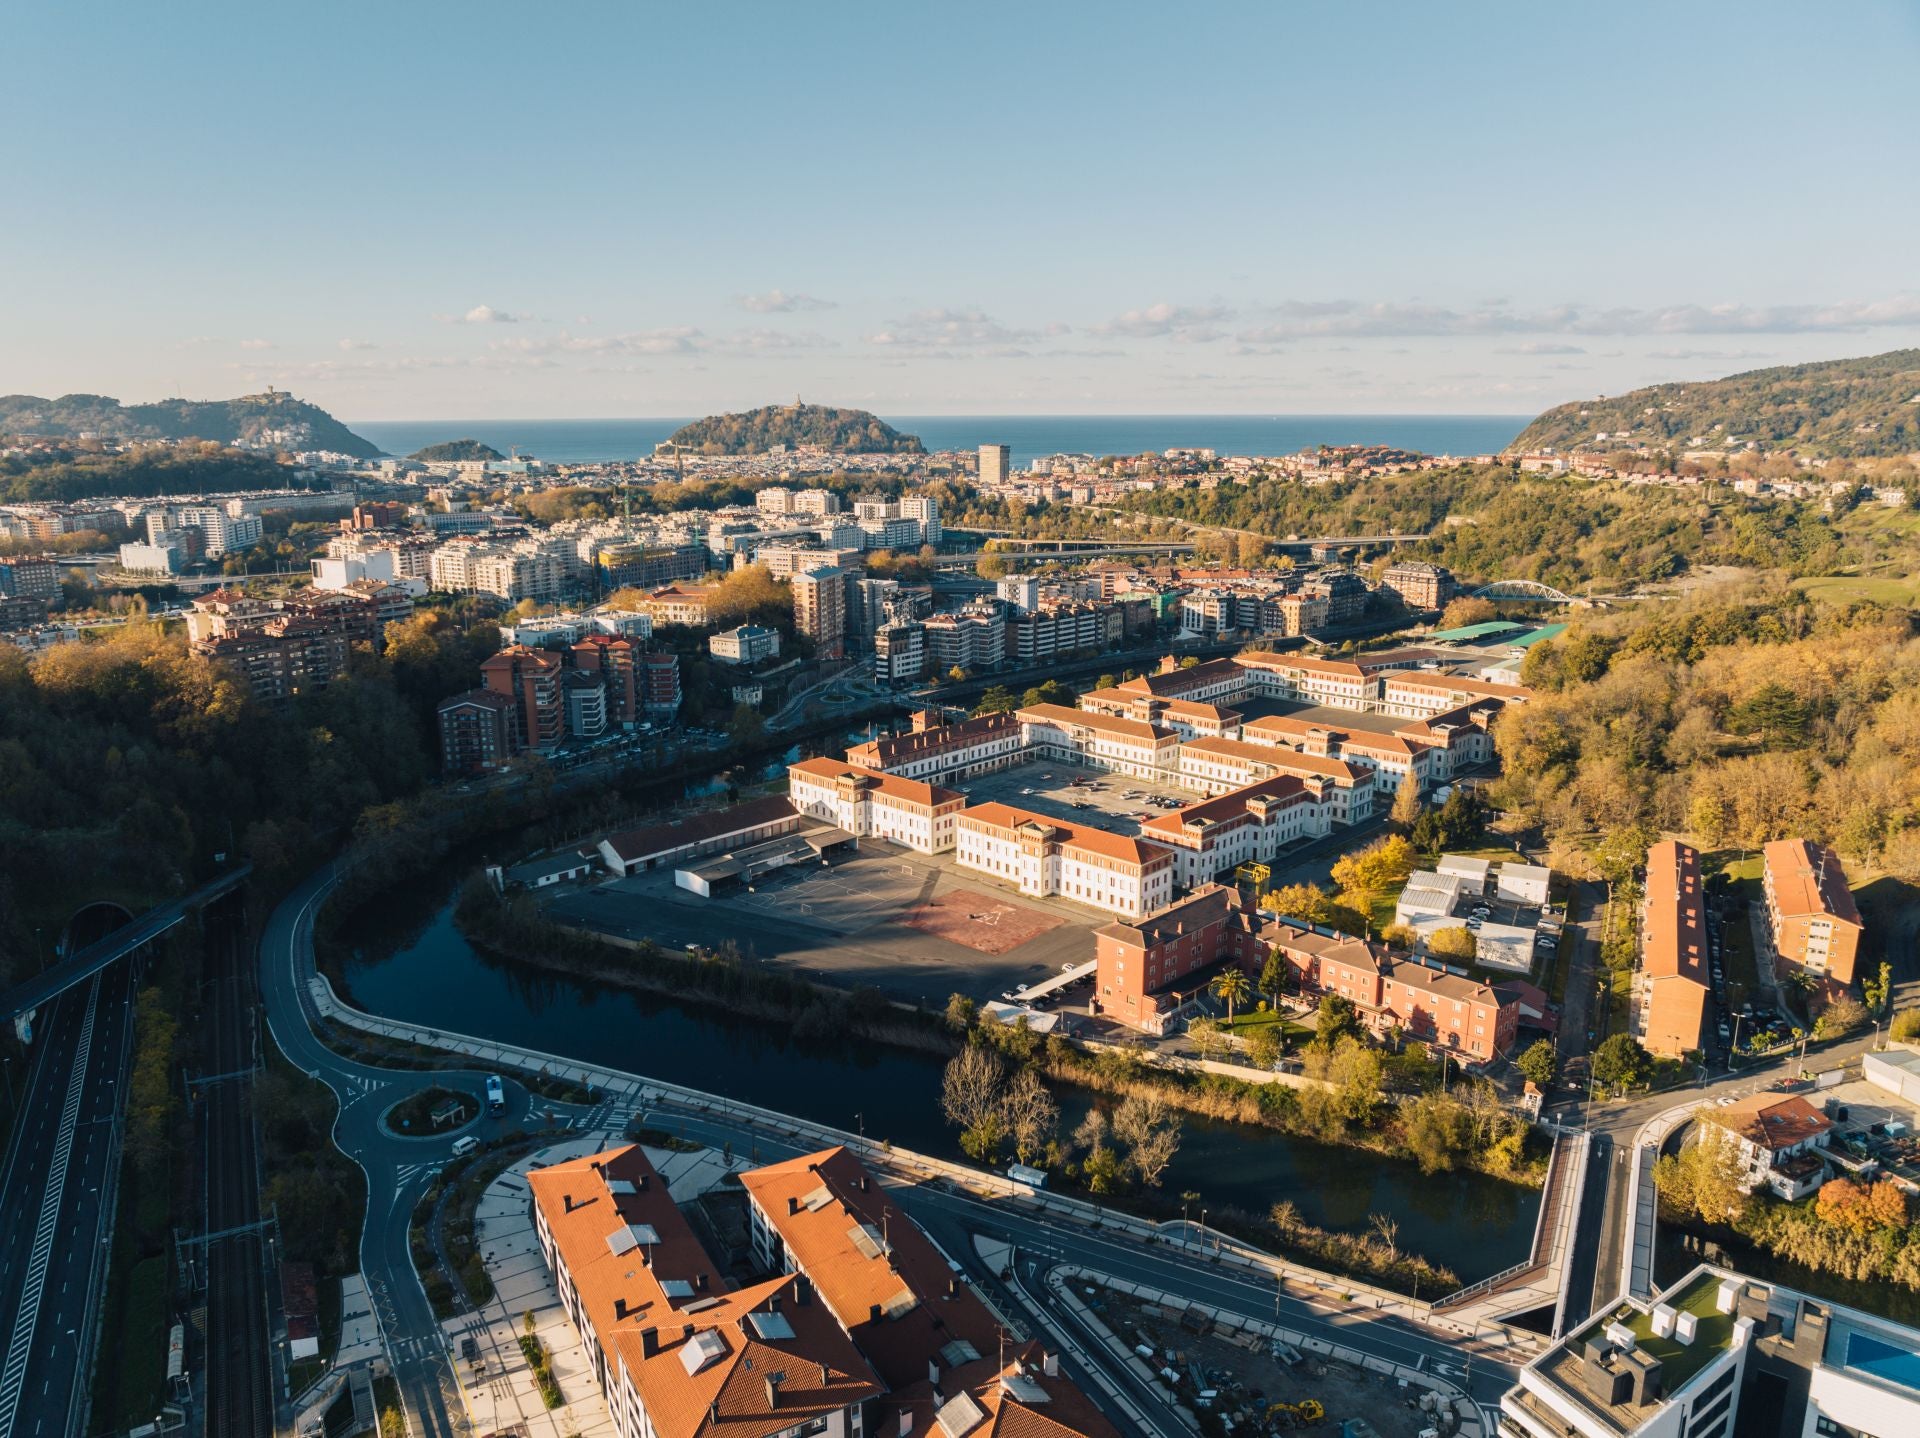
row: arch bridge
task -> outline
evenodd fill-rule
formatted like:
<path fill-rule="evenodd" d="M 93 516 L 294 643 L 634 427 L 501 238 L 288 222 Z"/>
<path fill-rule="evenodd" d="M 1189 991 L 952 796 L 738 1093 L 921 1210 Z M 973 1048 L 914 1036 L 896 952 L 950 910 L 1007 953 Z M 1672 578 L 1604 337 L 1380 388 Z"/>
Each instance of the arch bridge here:
<path fill-rule="evenodd" d="M 1495 581 L 1472 591 L 1471 597 L 1514 602 L 1530 602 L 1568 604 L 1579 604 L 1580 600 L 1546 584 L 1530 580 L 1504 579 Z"/>

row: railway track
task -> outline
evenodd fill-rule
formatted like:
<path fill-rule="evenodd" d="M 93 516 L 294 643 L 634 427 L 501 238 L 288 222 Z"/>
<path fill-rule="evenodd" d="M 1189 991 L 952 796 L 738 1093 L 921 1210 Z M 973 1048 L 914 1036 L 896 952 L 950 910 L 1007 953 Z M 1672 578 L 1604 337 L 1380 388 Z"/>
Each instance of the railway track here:
<path fill-rule="evenodd" d="M 269 1305 L 264 1237 L 259 1228 L 259 1161 L 251 1069 L 258 1059 L 254 975 L 245 958 L 244 926 L 239 914 L 218 905 L 208 913 L 210 1014 L 213 1029 L 207 1071 L 217 1077 L 205 1085 L 202 1108 L 207 1290 L 207 1345 L 206 1432 L 210 1438 L 257 1438 L 274 1433 L 274 1403 L 271 1388 Z"/>

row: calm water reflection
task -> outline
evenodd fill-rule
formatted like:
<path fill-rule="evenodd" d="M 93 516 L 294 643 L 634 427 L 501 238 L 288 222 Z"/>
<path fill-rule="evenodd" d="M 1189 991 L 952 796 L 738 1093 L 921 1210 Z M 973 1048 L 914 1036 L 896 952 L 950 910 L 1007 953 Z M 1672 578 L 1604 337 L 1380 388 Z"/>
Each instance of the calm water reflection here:
<path fill-rule="evenodd" d="M 569 978 L 478 954 L 454 926 L 450 907 L 464 866 L 413 886 L 354 915 L 347 937 L 355 949 L 346 976 L 357 1003 L 383 1016 L 441 1027 L 645 1074 L 849 1129 L 863 1120 L 866 1133 L 931 1153 L 958 1157 L 952 1134 L 939 1115 L 941 1060 L 904 1051 L 847 1043 L 822 1045 L 796 1041 L 780 1026 Z M 1468 1282 L 1525 1258 L 1538 1206 L 1538 1193 L 1474 1174 L 1421 1175 L 1415 1166 L 1346 1148 L 1330 1148 L 1268 1132 L 1194 1120 L 1162 1188 L 1175 1208 L 1181 1191 L 1198 1191 L 1203 1206 L 1224 1205 L 1262 1215 L 1276 1200 L 1291 1199 L 1309 1222 L 1331 1228 L 1362 1230 L 1370 1213 L 1391 1213 L 1399 1222 L 1400 1246 L 1448 1264 Z M 1089 1105 L 1084 1095 L 1063 1095 L 1062 1129 L 1069 1132 Z"/>

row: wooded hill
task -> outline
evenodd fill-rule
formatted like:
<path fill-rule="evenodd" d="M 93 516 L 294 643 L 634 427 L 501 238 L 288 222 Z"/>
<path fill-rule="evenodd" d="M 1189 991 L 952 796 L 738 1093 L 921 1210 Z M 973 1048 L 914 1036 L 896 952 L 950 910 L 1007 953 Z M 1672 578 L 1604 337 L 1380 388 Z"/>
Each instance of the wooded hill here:
<path fill-rule="evenodd" d="M 1873 356 L 1756 370 L 1710 381 L 1655 385 L 1620 395 L 1564 404 L 1542 414 L 1512 443 L 1511 452 L 1628 448 L 1737 450 L 1750 441 L 1766 451 L 1790 450 L 1807 457 L 1875 457 L 1920 452 L 1920 348 Z"/>
<path fill-rule="evenodd" d="M 924 453 L 919 437 L 901 433 L 869 412 L 797 403 L 792 405 L 767 406 L 743 413 L 711 416 L 682 427 L 667 442 L 702 454 L 729 455 L 762 453 L 777 445 L 821 447 L 851 453 Z"/>
<path fill-rule="evenodd" d="M 53 400 L 27 395 L 0 396 L 0 433 L 77 438 L 84 433 L 119 440 L 202 440 L 225 445 L 263 446 L 290 451 L 325 450 L 360 458 L 377 457 L 382 451 L 320 408 L 280 391 L 217 401 L 166 400 L 130 406 L 102 395 L 70 394 Z"/>

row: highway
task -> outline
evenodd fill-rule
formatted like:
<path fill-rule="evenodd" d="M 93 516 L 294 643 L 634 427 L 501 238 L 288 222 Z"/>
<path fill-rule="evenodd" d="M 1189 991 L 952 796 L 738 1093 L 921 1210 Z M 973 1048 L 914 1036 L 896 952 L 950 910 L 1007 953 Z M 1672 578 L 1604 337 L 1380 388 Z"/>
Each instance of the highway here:
<path fill-rule="evenodd" d="M 13 1438 L 79 1438 L 87 1429 L 89 1360 L 105 1286 L 119 1158 L 119 1121 L 133 1027 L 134 963 L 120 963 L 61 995 L 43 1013 L 0 1188 L 0 1325 L 0 1433 Z"/>

